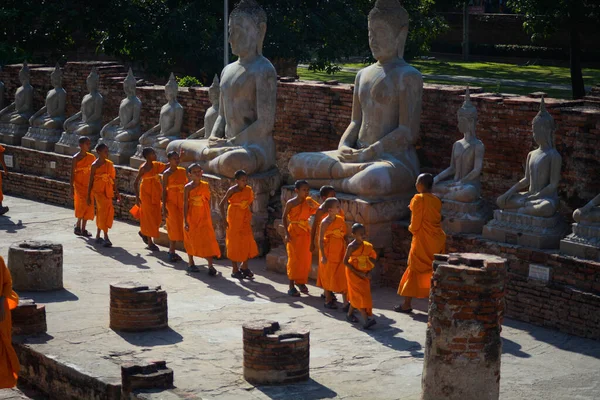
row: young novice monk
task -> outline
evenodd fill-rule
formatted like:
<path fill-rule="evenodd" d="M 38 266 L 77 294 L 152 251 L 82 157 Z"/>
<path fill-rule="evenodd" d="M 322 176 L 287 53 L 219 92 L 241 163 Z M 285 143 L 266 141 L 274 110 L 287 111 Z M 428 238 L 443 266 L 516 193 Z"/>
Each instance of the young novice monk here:
<path fill-rule="evenodd" d="M 346 248 L 346 241 L 345 237 L 347 232 L 344 218 L 338 215 L 340 211 L 340 202 L 335 198 L 328 198 L 323 204 L 323 208 L 328 214 L 321 222 L 319 233 L 319 241 L 320 257 L 319 272 L 321 287 L 326 291 L 325 308 L 334 309 L 338 309 L 332 293 L 342 293 L 346 304 L 347 285 L 344 262 L 344 255 Z"/>
<path fill-rule="evenodd" d="M 310 271 L 312 256 L 310 249 L 310 228 L 308 218 L 315 213 L 319 205 L 317 202 L 308 196 L 310 187 L 305 180 L 300 180 L 295 182 L 295 188 L 296 196 L 289 200 L 286 204 L 283 213 L 283 222 L 286 234 L 284 239 L 288 256 L 287 267 L 287 273 L 289 281 L 289 286 L 288 295 L 298 297 L 300 294 L 295 286 L 296 284 L 302 293 L 308 294 L 308 289 L 306 285 Z"/>
<path fill-rule="evenodd" d="M 220 203 L 221 214 L 226 223 L 227 228 L 226 233 L 226 242 L 227 256 L 232 262 L 232 277 L 239 279 L 247 278 L 251 279 L 254 275 L 248 267 L 248 259 L 258 256 L 258 249 L 254 237 L 251 224 L 252 214 L 250 208 L 254 199 L 254 194 L 252 188 L 247 185 L 248 177 L 245 171 L 239 169 L 235 174 L 235 178 L 236 184 L 228 189 L 227 193 Z M 239 262 L 241 270 L 237 267 Z M 227 201 L 230 205 L 226 208 Z"/>
<path fill-rule="evenodd" d="M 431 193 L 433 182 L 433 175 L 425 173 L 418 176 L 416 183 L 417 194 L 411 199 L 410 207 L 412 214 L 409 229 L 413 236 L 409 255 L 407 268 L 401 280 L 398 290 L 398 294 L 404 297 L 404 304 L 393 307 L 395 311 L 403 313 L 412 313 L 412 298 L 429 298 L 431 276 L 433 271 L 432 266 L 434 254 L 444 252 L 446 236 L 441 227 L 441 210 L 442 204 L 440 199 Z"/>
<path fill-rule="evenodd" d="M 215 276 L 217 272 L 213 265 L 213 257 L 220 257 L 220 250 L 213 227 L 210 206 L 210 192 L 208 183 L 202 180 L 203 171 L 200 165 L 193 163 L 188 168 L 188 172 L 190 181 L 184 188 L 184 244 L 189 260 L 188 272 L 199 272 L 199 268 L 195 265 L 193 257 L 201 257 L 206 259 L 208 263 L 208 275 Z"/>
<path fill-rule="evenodd" d="M 0 255 L 0 349 L 1 347 L 0 356 L 0 389 L 11 388 L 16 385 L 20 369 L 19 360 L 15 351 L 12 345 L 12 326 L 11 311 L 17 307 L 19 301 L 19 297 L 12 289 L 12 281 L 10 273 L 3 259 Z"/>
<path fill-rule="evenodd" d="M 183 216 L 184 188 L 187 181 L 187 172 L 184 167 L 179 167 L 180 158 L 177 152 L 172 151 L 167 154 L 169 164 L 168 169 L 164 170 L 163 177 L 162 212 L 166 219 L 166 224 L 170 245 L 168 256 L 169 262 L 174 262 L 181 261 L 181 257 L 175 253 L 176 242 L 182 242 L 184 239 L 183 224 Z"/>
<path fill-rule="evenodd" d="M 74 234 L 78 236 L 91 237 L 92 235 L 86 229 L 87 221 L 94 220 L 94 207 L 93 202 L 88 206 L 87 197 L 88 186 L 90 180 L 91 166 L 96 159 L 94 155 L 89 152 L 91 145 L 91 140 L 87 136 L 82 136 L 79 140 L 79 145 L 80 151 L 75 154 L 72 158 L 72 163 L 70 181 L 70 193 L 74 200 L 75 215 L 77 219 L 76 227 L 74 229 Z"/>
<path fill-rule="evenodd" d="M 159 237 L 159 230 L 162 220 L 161 206 L 162 188 L 160 177 L 165 168 L 164 164 L 156 161 L 156 153 L 151 147 L 143 148 L 142 155 L 146 161 L 140 167 L 134 183 L 134 187 L 136 194 L 136 203 L 140 208 L 140 230 L 139 234 L 147 245 L 147 250 L 156 251 L 160 250 L 152 240 Z"/>
<path fill-rule="evenodd" d="M 2 174 L 0 174 L 0 215 L 2 215 L 6 214 L 9 210 L 9 208 L 2 205 L 3 200 L 4 196 L 3 197 L 2 182 Z M 5 149 L 1 144 L 0 146 L 0 165 L 1 165 L 3 169 L 2 173 L 6 178 L 8 175 L 8 170 L 4 160 L 4 155 Z"/>
<path fill-rule="evenodd" d="M 108 235 L 108 231 L 112 226 L 114 218 L 114 213 L 113 198 L 117 196 L 117 202 L 120 202 L 121 198 L 114 182 L 116 177 L 116 173 L 113 162 L 108 159 L 109 150 L 106 144 L 101 143 L 96 146 L 96 150 L 98 157 L 93 163 L 91 167 L 90 179 L 88 187 L 87 202 L 88 206 L 92 204 L 92 193 L 96 204 L 96 222 L 97 228 L 96 243 L 103 244 L 103 247 L 113 247 Z M 104 241 L 100 236 L 101 230 L 104 234 Z"/>
<path fill-rule="evenodd" d="M 375 319 L 368 317 L 372 315 L 372 302 L 370 282 L 371 278 L 371 271 L 374 267 L 377 255 L 372 244 L 364 240 L 366 230 L 362 224 L 357 223 L 352 226 L 352 232 L 354 239 L 347 247 L 344 257 L 344 263 L 346 267 L 346 275 L 348 286 L 348 298 L 350 305 L 346 319 L 350 322 L 358 322 L 357 318 L 353 315 L 354 309 L 358 309 L 363 319 L 363 328 L 367 329 L 376 324 Z"/>

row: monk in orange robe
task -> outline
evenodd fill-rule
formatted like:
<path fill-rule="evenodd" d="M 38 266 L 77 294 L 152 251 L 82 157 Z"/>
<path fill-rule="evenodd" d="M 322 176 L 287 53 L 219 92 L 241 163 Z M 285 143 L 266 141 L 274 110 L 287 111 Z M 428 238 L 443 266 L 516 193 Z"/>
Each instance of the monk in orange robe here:
<path fill-rule="evenodd" d="M 72 163 L 70 181 L 71 196 L 74 200 L 75 215 L 77 219 L 76 225 L 74 229 L 74 234 L 78 236 L 91 237 L 92 235 L 86 229 L 87 221 L 94 220 L 94 207 L 93 202 L 88 206 L 87 199 L 87 191 L 90 179 L 91 170 L 91 166 L 95 160 L 95 156 L 89 152 L 91 145 L 90 139 L 86 136 L 82 136 L 79 140 L 79 145 L 80 151 L 75 154 L 72 159 Z"/>
<path fill-rule="evenodd" d="M 412 214 L 409 229 L 413 236 L 406 270 L 402 277 L 398 290 L 398 294 L 404 297 L 404 304 L 395 306 L 394 311 L 408 313 L 412 312 L 412 298 L 425 298 L 429 297 L 431 279 L 433 271 L 432 265 L 435 253 L 444 253 L 446 236 L 441 226 L 441 211 L 442 201 L 430 192 L 433 185 L 433 176 L 429 174 L 422 174 L 417 177 L 416 188 L 418 193 L 411 199 L 410 207 Z"/>
<path fill-rule="evenodd" d="M 7 175 L 8 177 L 8 171 L 7 167 L 5 163 L 4 156 L 5 149 L 1 144 L 0 147 L 0 165 L 1 165 L 3 169 L 2 173 L 0 176 L 0 215 L 3 215 L 10 210 L 9 209 L 8 207 L 3 206 L 3 198 L 4 200 L 2 185 L 2 174 L 6 177 Z"/>
<path fill-rule="evenodd" d="M 114 213 L 113 198 L 117 196 L 117 202 L 120 202 L 121 198 L 115 184 L 116 172 L 113 162 L 108 159 L 109 150 L 106 144 L 101 143 L 96 146 L 96 150 L 98 157 L 93 163 L 91 167 L 90 180 L 88 187 L 87 204 L 92 205 L 92 193 L 96 204 L 96 222 L 97 228 L 96 243 L 101 244 L 105 247 L 113 247 L 108 235 L 108 230 L 113 227 Z M 104 240 L 100 236 L 101 230 L 104 234 Z"/>
<path fill-rule="evenodd" d="M 308 196 L 310 188 L 308 184 L 305 180 L 300 180 L 295 182 L 295 188 L 296 196 L 289 200 L 285 205 L 282 218 L 286 234 L 284 239 L 288 256 L 287 265 L 287 273 L 289 281 L 289 287 L 288 294 L 295 297 L 300 296 L 298 289 L 303 293 L 308 295 L 308 289 L 306 285 L 310 271 L 312 258 L 312 254 L 310 250 L 310 241 L 311 243 L 309 220 L 310 216 L 314 214 L 319 206 L 317 202 Z"/>
<path fill-rule="evenodd" d="M 18 357 L 12 345 L 12 327 L 11 310 L 15 309 L 18 305 L 19 297 L 12 289 L 12 281 L 10 273 L 2 257 L 0 255 L 0 283 L 1 291 L 0 302 L 2 306 L 0 309 L 0 337 L 1 341 L 0 346 L 0 389 L 16 387 L 20 367 Z"/>
<path fill-rule="evenodd" d="M 213 265 L 213 257 L 221 257 L 221 252 L 215 234 L 212 222 L 210 206 L 210 193 L 209 184 L 202 180 L 203 171 L 200 165 L 194 163 L 189 166 L 187 170 L 191 181 L 184 188 L 184 244 L 189 260 L 188 272 L 199 272 L 199 268 L 195 265 L 193 257 L 201 257 L 206 259 L 208 263 L 208 275 L 215 276 L 217 272 Z"/>
<path fill-rule="evenodd" d="M 181 257 L 176 253 L 176 243 L 184 241 L 183 222 L 183 216 L 184 188 L 187 182 L 187 172 L 184 167 L 179 167 L 180 159 L 178 152 L 173 151 L 168 153 L 169 168 L 163 172 L 163 190 L 162 201 L 163 207 L 162 212 L 166 220 L 166 226 L 170 244 L 169 247 L 168 258 L 170 262 L 174 262 L 181 261 Z"/>
<path fill-rule="evenodd" d="M 377 256 L 372 244 L 364 240 L 366 232 L 365 228 L 361 223 L 357 223 L 352 226 L 352 233 L 355 239 L 348 245 L 344 258 L 344 263 L 346 267 L 346 275 L 348 286 L 348 298 L 350 305 L 346 318 L 351 323 L 359 322 L 353 314 L 355 309 L 358 309 L 363 319 L 363 328 L 367 329 L 376 324 L 375 319 L 368 317 L 372 316 L 372 300 L 370 283 L 372 270 Z"/>
<path fill-rule="evenodd" d="M 142 155 L 146 161 L 140 167 L 134 183 L 134 188 L 136 192 L 136 203 L 140 209 L 140 230 L 139 234 L 149 250 L 154 251 L 160 250 L 152 240 L 159 237 L 159 229 L 162 222 L 161 204 L 162 192 L 163 193 L 160 175 L 166 168 L 165 164 L 156 161 L 157 156 L 153 148 L 147 147 L 142 150 Z"/>
<path fill-rule="evenodd" d="M 345 307 L 347 302 L 346 296 L 347 290 L 347 285 L 344 262 L 344 255 L 346 248 L 346 226 L 344 218 L 338 215 L 340 211 L 340 204 L 338 199 L 334 198 L 328 198 L 323 204 L 323 208 L 328 214 L 321 222 L 319 233 L 319 240 L 320 256 L 319 273 L 321 286 L 325 291 L 326 296 L 325 303 L 325 308 L 332 309 L 337 309 L 336 303 L 332 296 L 332 293 L 342 293 Z"/>
<path fill-rule="evenodd" d="M 226 194 L 220 203 L 221 214 L 226 222 L 226 244 L 227 256 L 232 262 L 232 277 L 238 279 L 251 279 L 255 276 L 248 266 L 248 260 L 258 256 L 258 248 L 253 233 L 251 224 L 252 218 L 251 206 L 254 199 L 254 193 L 251 187 L 247 185 L 248 177 L 246 171 L 240 170 L 235 172 L 235 177 L 236 184 L 228 189 Z M 227 210 L 225 206 L 229 203 Z M 240 268 L 237 267 L 240 262 Z"/>

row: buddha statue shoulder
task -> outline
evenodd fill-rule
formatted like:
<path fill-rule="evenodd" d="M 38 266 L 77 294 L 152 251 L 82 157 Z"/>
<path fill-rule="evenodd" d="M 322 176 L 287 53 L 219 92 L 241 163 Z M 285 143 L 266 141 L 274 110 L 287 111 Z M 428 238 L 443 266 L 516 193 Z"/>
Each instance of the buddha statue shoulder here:
<path fill-rule="evenodd" d="M 483 166 L 485 148 L 483 142 L 476 137 L 477 110 L 470 100 L 469 88 L 467 88 L 464 103 L 457 113 L 459 131 L 464 135 L 462 139 L 455 142 L 452 149 L 450 166 L 435 177 L 433 191 L 439 198 L 466 203 L 476 202 L 480 197 L 480 178 Z"/>
<path fill-rule="evenodd" d="M 342 136 L 337 149 L 333 151 L 301 153 L 292 157 L 289 164 L 289 170 L 294 179 L 306 179 L 313 188 L 330 184 L 338 191 L 369 199 L 382 199 L 401 196 L 411 196 L 414 190 L 414 182 L 419 172 L 419 164 L 415 148 L 419 134 L 423 83 L 421 73 L 403 60 L 404 49 L 408 33 L 409 15 L 397 0 L 378 0 L 368 17 L 369 44 L 376 63 L 359 71 L 355 81 L 351 122 Z"/>
<path fill-rule="evenodd" d="M 15 94 L 15 101 L 0 111 L 0 122 L 18 125 L 28 125 L 30 117 L 33 115 L 33 88 L 30 83 L 30 71 L 26 61 L 25 61 L 19 73 L 19 78 L 21 85 L 17 90 Z"/>
<path fill-rule="evenodd" d="M 65 119 L 66 97 L 66 92 L 62 86 L 62 71 L 58 62 L 50 76 L 53 88 L 47 94 L 44 107 L 37 111 L 30 119 L 30 126 L 33 127 L 56 130 L 62 129 Z"/>
<path fill-rule="evenodd" d="M 275 166 L 275 148 L 272 134 L 275 120 L 277 85 L 277 74 L 272 64 L 261 54 L 267 26 L 267 17 L 263 8 L 254 0 L 242 0 L 232 12 L 229 19 L 230 41 L 232 53 L 238 56 L 238 60 L 226 66 L 221 75 L 219 109 L 217 117 L 208 139 L 185 140 L 172 142 L 166 151 L 179 151 L 182 156 L 182 162 L 196 161 L 207 172 L 232 178 L 237 170 L 244 169 L 249 175 L 267 171 Z"/>
<path fill-rule="evenodd" d="M 555 122 L 545 107 L 544 99 L 542 98 L 539 112 L 532 122 L 533 138 L 538 148 L 528 154 L 526 162 L 525 176 L 505 193 L 497 199 L 498 207 L 505 210 L 538 217 L 551 217 L 557 212 L 559 204 L 558 187 L 561 175 L 562 158 L 556 149 L 554 143 Z"/>
<path fill-rule="evenodd" d="M 194 133 L 186 138 L 187 140 L 198 139 L 203 139 L 201 138 L 209 139 L 211 133 L 217 118 L 219 114 L 219 106 L 220 94 L 219 79 L 217 75 L 215 75 L 212 83 L 208 90 L 209 99 L 211 106 L 206 110 L 204 118 L 204 127 Z"/>
<path fill-rule="evenodd" d="M 137 142 L 141 136 L 140 119 L 141 108 L 142 104 L 140 100 L 136 95 L 136 80 L 130 67 L 127 77 L 123 83 L 124 91 L 127 97 L 121 101 L 119 108 L 119 116 L 114 119 L 104 126 L 101 131 L 102 140 L 108 140 L 118 142 Z"/>
<path fill-rule="evenodd" d="M 89 93 L 85 95 L 82 101 L 80 111 L 67 119 L 64 124 L 64 129 L 67 134 L 75 134 L 81 136 L 95 136 L 99 135 L 102 125 L 103 97 L 98 90 L 99 80 L 99 75 L 95 66 L 93 67 L 85 82 Z"/>
<path fill-rule="evenodd" d="M 173 72 L 165 86 L 165 95 L 167 102 L 161 109 L 159 119 L 159 123 L 143 134 L 139 140 L 140 144 L 145 147 L 151 147 L 164 149 L 173 140 L 180 138 L 183 121 L 183 117 L 184 109 L 177 99 L 178 91 L 178 85 Z"/>

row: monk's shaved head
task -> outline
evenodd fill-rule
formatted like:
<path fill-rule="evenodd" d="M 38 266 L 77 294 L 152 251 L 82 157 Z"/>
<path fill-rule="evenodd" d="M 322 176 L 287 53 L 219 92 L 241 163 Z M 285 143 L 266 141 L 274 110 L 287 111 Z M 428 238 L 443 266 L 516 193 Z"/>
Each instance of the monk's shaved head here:
<path fill-rule="evenodd" d="M 432 189 L 434 179 L 432 174 L 428 173 L 422 173 L 424 174 L 420 174 L 417 178 L 417 182 L 418 184 L 422 184 L 425 189 L 430 190 Z"/>

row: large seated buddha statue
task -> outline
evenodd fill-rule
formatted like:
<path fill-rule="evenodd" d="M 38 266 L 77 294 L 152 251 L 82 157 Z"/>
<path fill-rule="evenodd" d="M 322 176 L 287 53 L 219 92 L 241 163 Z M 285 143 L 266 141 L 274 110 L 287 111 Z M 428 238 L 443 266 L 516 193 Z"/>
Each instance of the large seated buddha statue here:
<path fill-rule="evenodd" d="M 243 169 L 250 175 L 271 170 L 275 164 L 275 148 L 272 133 L 275 120 L 277 85 L 277 75 L 272 63 L 261 54 L 266 31 L 267 16 L 263 8 L 254 0 L 242 0 L 232 12 L 229 19 L 230 42 L 232 53 L 238 56 L 238 60 L 226 66 L 221 74 L 220 89 L 219 113 L 208 139 L 183 140 L 171 142 L 166 151 L 180 151 L 182 162 L 198 162 L 206 172 L 232 178 L 237 170 Z"/>
<path fill-rule="evenodd" d="M 54 150 L 62 154 L 74 154 L 79 151 L 78 142 L 81 136 L 89 137 L 92 143 L 92 149 L 99 138 L 102 125 L 103 97 L 98 90 L 99 80 L 99 75 L 95 66 L 93 67 L 85 82 L 89 93 L 84 96 L 81 105 L 80 111 L 68 118 L 63 125 L 64 131 Z"/>
<path fill-rule="evenodd" d="M 331 184 L 337 191 L 356 195 L 362 198 L 379 199 L 401 195 L 410 196 L 414 191 L 414 183 L 419 171 L 419 163 L 414 145 L 419 135 L 423 83 L 421 74 L 403 59 L 404 48 L 408 32 L 409 16 L 398 0 L 378 0 L 368 17 L 369 44 L 376 63 L 359 71 L 355 81 L 351 122 L 342 136 L 337 149 L 333 151 L 301 153 L 292 157 L 289 164 L 290 173 L 296 179 L 306 179 L 313 188 Z"/>
<path fill-rule="evenodd" d="M 135 154 L 141 133 L 140 116 L 142 103 L 136 95 L 136 80 L 130 67 L 127 77 L 123 83 L 124 92 L 128 96 L 121 101 L 119 108 L 119 115 L 103 127 L 100 133 L 101 137 L 98 143 L 103 143 L 107 145 L 109 149 L 109 158 L 114 162 L 121 164 L 127 164 L 131 156 Z"/>
<path fill-rule="evenodd" d="M 29 126 L 29 120 L 34 113 L 33 106 L 33 88 L 30 83 L 30 72 L 26 61 L 24 62 L 19 74 L 19 78 L 21 85 L 16 91 L 15 96 L 15 101 L 10 104 L 6 107 L 0 110 L 0 135 L 2 135 L 2 141 L 7 144 L 21 145 L 21 138 L 25 135 Z"/>

